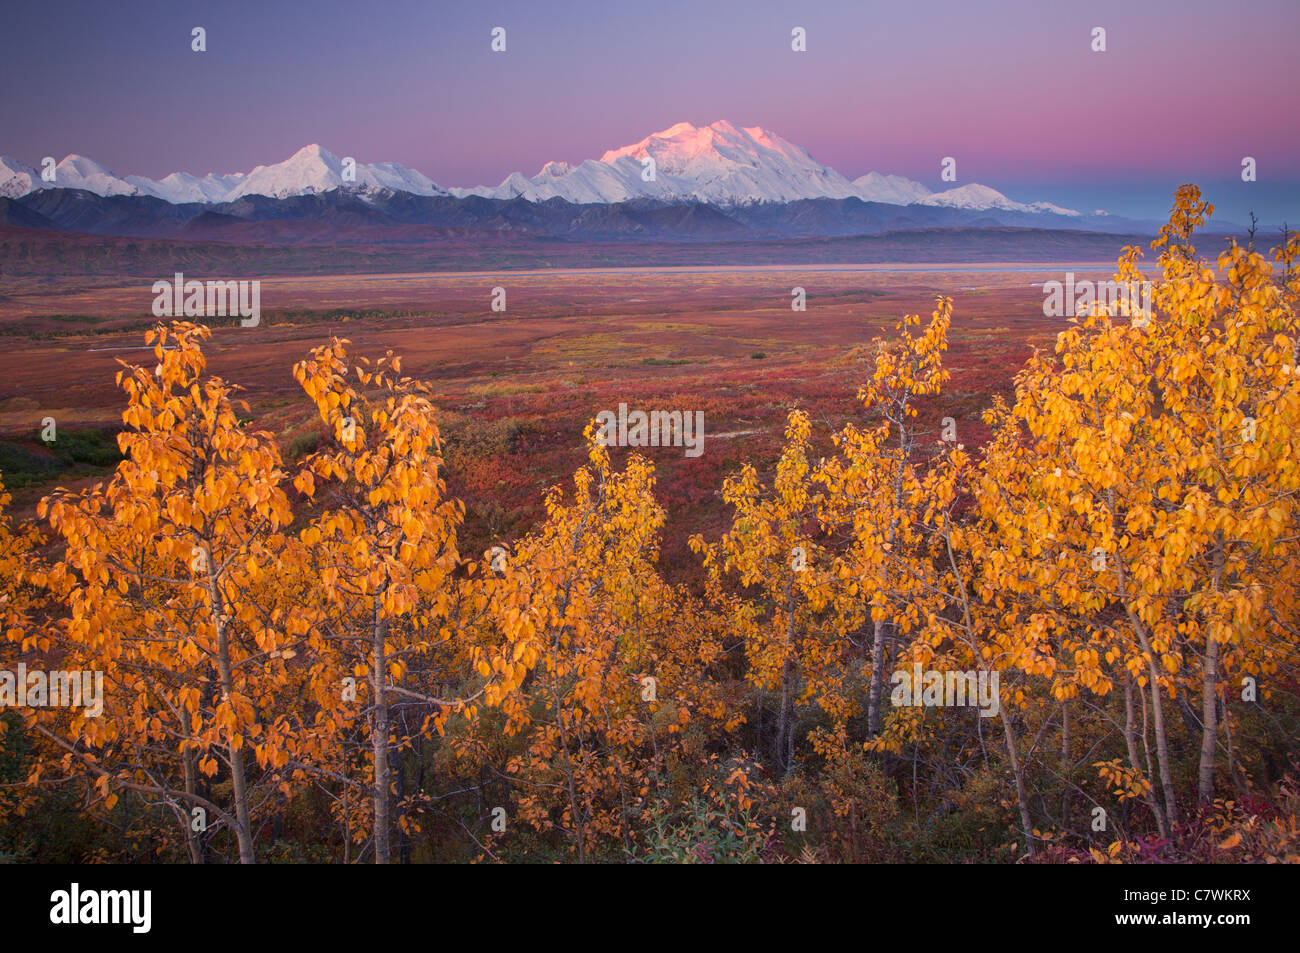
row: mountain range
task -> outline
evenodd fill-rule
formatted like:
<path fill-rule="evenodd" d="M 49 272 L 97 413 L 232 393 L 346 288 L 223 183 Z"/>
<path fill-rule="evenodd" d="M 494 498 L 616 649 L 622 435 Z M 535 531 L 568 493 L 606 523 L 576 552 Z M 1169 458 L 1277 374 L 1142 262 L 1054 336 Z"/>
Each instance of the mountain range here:
<path fill-rule="evenodd" d="M 339 188 L 355 186 L 358 191 L 388 190 L 420 195 L 449 195 L 420 173 L 392 161 L 370 165 L 356 164 L 354 180 L 344 180 L 344 160 L 316 144 L 306 146 L 284 162 L 254 168 L 251 172 L 220 175 L 209 173 L 201 177 L 185 172 L 175 172 L 159 180 L 133 175 L 121 178 L 93 159 L 73 154 L 54 165 L 54 182 L 43 182 L 40 172 L 9 157 L 0 155 L 0 196 L 16 198 L 41 189 L 79 189 L 103 196 L 151 196 L 173 204 L 233 202 L 249 194 L 280 198 L 325 192 Z"/>
<path fill-rule="evenodd" d="M 1016 202 L 986 185 L 970 184 L 935 193 L 920 183 L 902 177 L 871 172 L 853 181 L 817 161 L 804 149 L 761 127 L 742 128 L 721 120 L 705 127 L 682 122 L 629 146 L 607 151 L 599 160 L 589 159 L 575 166 L 560 161 L 547 162 L 532 179 L 515 172 L 497 186 L 443 189 L 421 173 L 395 162 L 354 165 L 355 174 L 345 178 L 345 161 L 319 144 L 308 145 L 283 162 L 254 168 L 247 173 L 197 175 L 178 171 L 159 180 L 133 175 L 121 177 L 87 156 L 69 155 L 54 166 L 54 182 L 44 182 L 38 170 L 7 156 L 0 156 L 0 196 L 17 198 L 43 188 L 83 189 L 101 196 L 148 195 L 174 204 L 231 202 L 250 195 L 286 198 L 346 188 L 361 192 L 388 190 L 424 196 L 447 195 L 544 201 L 558 197 L 575 204 L 605 204 L 640 199 L 668 202 L 699 202 L 725 206 L 822 198 L 850 198 L 896 205 L 921 204 L 972 209 L 996 209 L 1078 216 L 1076 211 L 1041 202 L 1027 204 Z M 647 175 L 648 162 L 653 162 L 654 175 Z"/>
<path fill-rule="evenodd" d="M 1003 227 L 1148 233 L 1155 225 L 1096 212 L 1085 213 L 1044 202 L 1019 202 L 988 186 L 972 183 L 937 192 L 906 177 L 871 172 L 852 181 L 772 131 L 720 121 L 703 127 L 684 122 L 580 164 L 550 161 L 532 178 L 514 172 L 496 186 L 445 189 L 421 173 L 395 162 L 358 163 L 313 143 L 284 161 L 230 174 L 176 172 L 158 180 L 134 175 L 120 176 L 90 158 L 72 154 L 53 166 L 53 182 L 44 181 L 38 169 L 0 155 L 0 225 L 126 236 L 286 241 L 325 240 L 322 231 L 376 227 L 490 228 L 542 236 L 590 239 L 659 238 L 670 240 L 719 240 L 772 236 L 840 236 L 916 228 Z M 297 223 L 270 228 L 266 222 Z"/>

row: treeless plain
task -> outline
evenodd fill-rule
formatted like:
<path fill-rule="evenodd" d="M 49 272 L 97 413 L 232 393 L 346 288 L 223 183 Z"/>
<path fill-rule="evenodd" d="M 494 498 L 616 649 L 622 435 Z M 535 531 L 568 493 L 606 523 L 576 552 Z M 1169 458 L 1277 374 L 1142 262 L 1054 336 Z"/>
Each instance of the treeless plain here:
<path fill-rule="evenodd" d="M 449 490 L 467 502 L 468 539 L 484 545 L 522 533 L 540 517 L 542 493 L 582 464 L 582 430 L 599 411 L 618 407 L 705 412 L 704 455 L 688 459 L 682 448 L 654 447 L 638 450 L 653 459 L 670 515 L 663 552 L 666 567 L 687 568 L 686 536 L 717 530 L 724 515 L 718 492 L 724 477 L 746 461 L 774 461 L 789 410 L 798 406 L 823 423 L 819 440 L 861 414 L 855 396 L 864 372 L 851 350 L 891 331 L 903 314 L 933 311 L 935 295 L 951 296 L 955 310 L 947 364 L 953 379 L 928 412 L 934 432 L 943 417 L 954 417 L 961 442 L 978 446 L 988 435 L 980 416 L 997 393 L 1009 393 L 1016 373 L 1035 347 L 1050 349 L 1066 319 L 1044 317 L 1041 281 L 1061 280 L 1066 271 L 1101 280 L 1112 275 L 1106 264 L 994 263 L 985 265 L 665 268 L 281 277 L 262 279 L 260 324 L 244 329 L 237 318 L 212 319 L 213 336 L 206 348 L 210 372 L 240 385 L 256 423 L 279 435 L 289 462 L 311 450 L 322 427 L 289 373 L 292 363 L 334 334 L 352 340 L 355 353 L 377 358 L 390 349 L 403 357 L 403 372 L 430 383 L 440 414 Z M 125 399 L 113 382 L 120 363 L 149 363 L 141 332 L 153 325 L 151 279 L 30 278 L 10 282 L 0 303 L 0 436 L 40 453 L 40 420 L 51 415 L 61 428 L 114 431 Z M 16 511 L 27 516 L 48 487 L 16 490 Z M 495 287 L 506 289 L 506 311 L 490 310 Z M 806 311 L 790 308 L 795 286 L 806 289 Z"/>

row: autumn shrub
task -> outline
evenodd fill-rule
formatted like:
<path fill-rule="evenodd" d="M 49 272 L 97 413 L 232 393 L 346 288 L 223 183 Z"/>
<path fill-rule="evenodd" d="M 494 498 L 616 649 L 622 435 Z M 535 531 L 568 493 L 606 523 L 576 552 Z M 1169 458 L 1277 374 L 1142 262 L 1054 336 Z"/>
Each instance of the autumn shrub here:
<path fill-rule="evenodd" d="M 1210 827 L 1215 839 L 1216 859 L 1237 863 L 1300 863 L 1300 765 L 1296 765 L 1280 785 L 1275 804 L 1254 797 L 1249 801 L 1216 799 Z"/>
<path fill-rule="evenodd" d="M 292 463 L 296 463 L 317 450 L 325 435 L 317 430 L 309 430 L 294 434 L 290 440 L 286 453 L 286 459 Z"/>
<path fill-rule="evenodd" d="M 716 757 L 710 758 L 696 776 L 693 790 L 678 801 L 656 796 L 644 804 L 638 820 L 639 834 L 635 845 L 626 852 L 633 862 L 684 864 L 739 863 L 773 862 L 781 858 L 776 817 L 773 812 L 776 789 L 762 779 L 762 767 L 741 755 L 724 761 Z"/>
<path fill-rule="evenodd" d="M 902 817 L 897 787 L 879 763 L 860 746 L 850 742 L 846 728 L 841 724 L 832 732 L 819 732 L 813 743 L 824 761 L 816 775 L 817 814 L 822 820 L 819 840 L 824 848 L 824 855 L 833 861 L 855 863 L 885 862 L 896 859 L 907 851 L 901 837 L 907 827 Z M 798 794 L 790 793 L 786 799 L 791 803 L 804 803 Z"/>
<path fill-rule="evenodd" d="M 648 827 L 644 834 L 645 847 L 640 851 L 633 853 L 632 860 L 644 863 L 673 864 L 760 863 L 769 847 L 768 837 L 754 833 L 755 821 L 750 811 L 742 810 L 735 814 L 715 808 L 705 798 L 696 795 L 685 805 L 675 810 L 665 803 L 650 812 L 644 821 Z"/>

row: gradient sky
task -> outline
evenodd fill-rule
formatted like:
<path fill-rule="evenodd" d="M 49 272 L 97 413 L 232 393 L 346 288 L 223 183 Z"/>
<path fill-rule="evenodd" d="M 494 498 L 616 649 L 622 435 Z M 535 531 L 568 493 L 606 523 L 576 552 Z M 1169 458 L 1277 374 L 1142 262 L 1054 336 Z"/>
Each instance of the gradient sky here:
<path fill-rule="evenodd" d="M 512 170 L 534 175 L 545 161 L 590 159 L 682 120 L 705 123 L 720 119 L 772 129 L 852 179 L 870 170 L 909 176 L 937 190 L 940 157 L 956 156 L 959 184 L 979 181 L 1021 199 L 1145 217 L 1163 217 L 1178 183 L 1198 182 L 1224 218 L 1242 222 L 1252 207 L 1268 225 L 1300 221 L 1300 73 L 1295 64 L 1300 18 L 1298 0 L 1093 0 L 1089 2 L 938 0 L 887 3 L 747 0 L 483 2 L 228 0 L 198 3 L 179 0 L 8 4 L 0 31 L 0 61 L 6 92 L 0 104 L 0 152 L 34 165 L 45 155 L 87 154 L 121 175 L 247 171 L 256 164 L 280 161 L 311 141 L 364 162 L 396 159 L 447 185 L 496 184 Z M 508 28 L 508 52 L 490 53 L 490 29 Z M 207 28 L 208 53 L 190 52 L 191 27 Z M 1093 26 L 1108 29 L 1108 52 L 1089 51 Z M 808 31 L 808 53 L 790 51 L 790 28 Z M 1241 158 L 1257 159 L 1259 181 L 1240 182 Z"/>

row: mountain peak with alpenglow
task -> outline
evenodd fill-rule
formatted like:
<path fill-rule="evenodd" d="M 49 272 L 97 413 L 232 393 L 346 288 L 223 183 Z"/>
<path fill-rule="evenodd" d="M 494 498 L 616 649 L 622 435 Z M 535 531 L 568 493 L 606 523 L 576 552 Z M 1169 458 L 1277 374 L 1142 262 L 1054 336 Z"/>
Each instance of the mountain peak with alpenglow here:
<path fill-rule="evenodd" d="M 574 203 L 611 203 L 645 198 L 671 202 L 697 201 L 725 205 L 794 201 L 800 199 L 857 197 L 856 188 L 838 172 L 817 162 L 806 150 L 761 127 L 740 127 L 723 119 L 703 127 L 682 121 L 635 143 L 605 152 L 598 160 L 589 159 L 576 165 L 551 161 L 531 180 L 515 172 L 498 186 L 452 191 L 496 198 L 524 198 L 539 202 L 558 197 Z"/>
<path fill-rule="evenodd" d="M 498 186 L 451 190 L 453 195 L 540 201 L 558 198 L 578 204 L 615 203 L 639 198 L 672 202 L 702 202 L 725 206 L 788 202 L 804 199 L 855 199 L 893 205 L 925 204 L 964 209 L 982 209 L 1066 215 L 1079 214 L 1047 203 L 1021 204 L 988 187 L 974 184 L 936 193 L 924 185 L 901 176 L 870 173 L 851 182 L 835 170 L 818 162 L 802 147 L 761 126 L 741 127 L 724 119 L 704 126 L 682 121 L 630 145 L 608 150 L 597 160 L 590 159 L 575 165 L 560 161 L 548 162 L 532 179 L 516 171 Z"/>
<path fill-rule="evenodd" d="M 814 161 L 804 149 L 759 126 L 740 128 L 725 119 L 706 126 L 696 126 L 688 122 L 680 122 L 635 144 L 606 152 L 600 162 L 611 163 L 624 156 L 640 159 L 654 157 L 659 166 L 689 174 L 693 165 L 706 164 L 721 166 L 732 164 L 752 167 L 756 165 L 794 165 L 809 171 L 834 172 Z"/>

